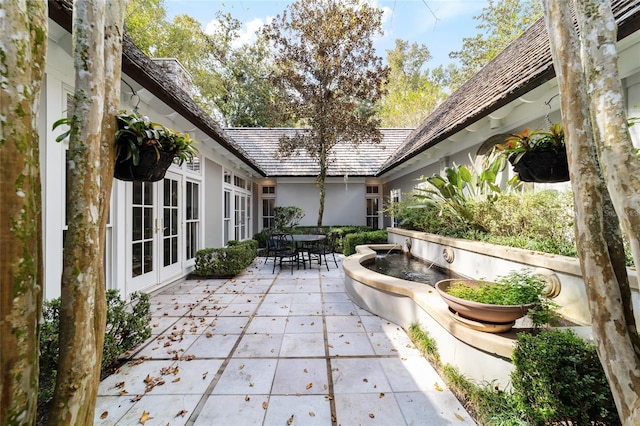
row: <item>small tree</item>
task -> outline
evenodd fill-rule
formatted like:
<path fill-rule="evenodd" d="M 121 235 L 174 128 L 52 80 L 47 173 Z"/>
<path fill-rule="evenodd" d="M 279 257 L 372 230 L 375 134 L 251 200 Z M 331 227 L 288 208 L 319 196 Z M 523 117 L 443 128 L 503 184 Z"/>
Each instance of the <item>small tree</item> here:
<path fill-rule="evenodd" d="M 263 29 L 263 33 L 275 48 L 275 60 L 279 67 L 272 77 L 272 81 L 278 89 L 285 103 L 285 112 L 297 122 L 309 129 L 299 131 L 293 136 L 280 138 L 280 157 L 284 158 L 296 155 L 302 150 L 319 163 L 319 173 L 316 180 L 320 198 L 317 225 L 322 226 L 325 198 L 325 182 L 333 148 L 339 142 L 349 143 L 356 146 L 361 143 L 378 143 L 383 139 L 379 128 L 380 121 L 376 116 L 373 106 L 383 95 L 383 81 L 388 71 L 382 64 L 381 58 L 376 56 L 372 41 L 374 36 L 381 33 L 381 11 L 354 0 L 341 1 L 333 0 L 299 0 L 291 5 Z"/>

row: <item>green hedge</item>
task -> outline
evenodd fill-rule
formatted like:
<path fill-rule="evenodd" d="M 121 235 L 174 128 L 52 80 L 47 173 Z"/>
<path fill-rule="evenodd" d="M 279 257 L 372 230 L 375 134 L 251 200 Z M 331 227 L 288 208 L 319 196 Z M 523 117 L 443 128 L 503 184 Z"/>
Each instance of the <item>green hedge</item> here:
<path fill-rule="evenodd" d="M 254 259 L 257 255 L 258 242 L 255 240 L 248 240 L 240 242 L 229 241 L 227 248 L 209 248 L 200 250 L 196 252 L 195 261 L 195 270 L 191 275 L 197 277 L 222 278 L 227 278 L 235 276 L 244 270 Z"/>
<path fill-rule="evenodd" d="M 570 330 L 550 330 L 535 334 L 519 333 L 517 345 L 511 357 L 515 368 L 511 376 L 514 393 L 518 407 L 531 424 L 537 425 L 552 424 L 576 424 L 580 425 L 595 424 L 619 425 L 620 423 L 612 395 L 594 345 L 585 341 Z"/>
<path fill-rule="evenodd" d="M 377 230 L 379 231 L 362 232 L 345 235 L 343 242 L 342 253 L 346 256 L 348 256 L 355 253 L 355 248 L 357 245 L 370 244 L 384 244 L 388 242 L 387 231 L 385 230 Z"/>
<path fill-rule="evenodd" d="M 144 293 L 131 293 L 129 305 L 119 297 L 118 290 L 107 290 L 106 295 L 107 307 L 105 337 L 101 367 L 102 371 L 106 370 L 117 360 L 119 356 L 143 342 L 151 336 L 151 329 L 149 325 L 151 320 L 149 295 Z M 55 386 L 59 353 L 59 326 L 60 298 L 47 301 L 43 305 L 43 321 L 40 327 L 40 355 L 39 360 L 40 368 L 38 398 L 39 407 L 45 406 L 52 399 Z"/>

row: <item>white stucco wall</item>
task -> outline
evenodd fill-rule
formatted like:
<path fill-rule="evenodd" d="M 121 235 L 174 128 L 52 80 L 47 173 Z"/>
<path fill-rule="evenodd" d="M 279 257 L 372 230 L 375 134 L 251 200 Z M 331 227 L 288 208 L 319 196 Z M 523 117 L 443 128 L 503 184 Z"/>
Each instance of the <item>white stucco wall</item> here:
<path fill-rule="evenodd" d="M 348 178 L 347 183 L 342 178 L 327 180 L 326 187 L 325 206 L 322 225 L 366 225 L 365 193 L 366 188 L 364 178 Z M 299 224 L 305 226 L 316 226 L 319 206 L 319 190 L 315 185 L 314 179 L 287 178 L 279 178 L 277 184 L 277 206 L 296 206 L 302 208 L 305 212 L 305 216 Z"/>

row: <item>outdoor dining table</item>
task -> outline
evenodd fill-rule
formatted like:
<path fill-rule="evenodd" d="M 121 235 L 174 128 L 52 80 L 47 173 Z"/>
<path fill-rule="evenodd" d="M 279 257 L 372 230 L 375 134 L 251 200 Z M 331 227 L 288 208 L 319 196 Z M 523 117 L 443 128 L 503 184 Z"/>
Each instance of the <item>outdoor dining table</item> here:
<path fill-rule="evenodd" d="M 316 243 L 325 239 L 326 239 L 326 235 L 320 234 L 293 234 L 292 238 L 296 246 L 296 250 L 298 250 L 302 257 L 303 265 L 306 265 L 306 261 L 304 257 L 305 248 L 310 244 Z M 309 265 L 311 268 L 311 256 L 309 253 Z"/>

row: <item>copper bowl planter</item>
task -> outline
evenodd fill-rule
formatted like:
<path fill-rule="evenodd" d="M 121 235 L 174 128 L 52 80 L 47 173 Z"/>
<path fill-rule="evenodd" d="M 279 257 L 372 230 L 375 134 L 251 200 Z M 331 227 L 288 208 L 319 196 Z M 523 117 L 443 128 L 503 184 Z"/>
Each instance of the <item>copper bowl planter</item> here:
<path fill-rule="evenodd" d="M 437 282 L 435 288 L 451 310 L 460 316 L 467 319 L 495 324 L 502 324 L 511 323 L 520 318 L 526 315 L 528 311 L 535 304 L 515 305 L 495 305 L 476 302 L 463 299 L 450 295 L 445 291 L 455 282 L 461 282 L 470 287 L 477 287 L 488 283 L 484 281 L 468 279 L 447 279 Z"/>

